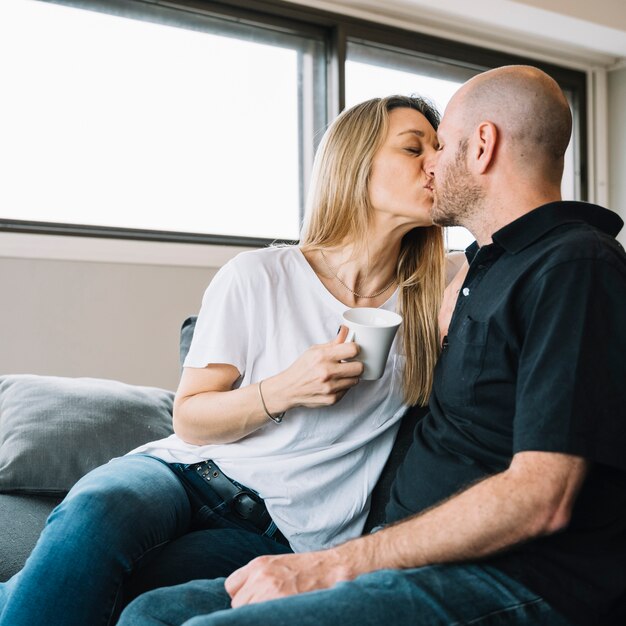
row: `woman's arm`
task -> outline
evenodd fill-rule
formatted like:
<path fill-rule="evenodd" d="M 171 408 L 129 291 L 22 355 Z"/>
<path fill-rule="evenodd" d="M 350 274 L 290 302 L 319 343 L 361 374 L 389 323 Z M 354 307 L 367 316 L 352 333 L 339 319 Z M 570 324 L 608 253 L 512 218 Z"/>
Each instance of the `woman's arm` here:
<path fill-rule="evenodd" d="M 196 445 L 215 443 L 227 443 L 239 440 L 267 423 L 269 419 L 264 410 L 257 383 L 237 389 L 232 389 L 240 374 L 236 367 L 228 364 L 211 364 L 204 368 L 184 368 L 174 403 L 174 430 L 179 437 L 188 443 Z M 364 365 L 357 361 L 344 361 L 358 356 L 358 347 L 354 342 L 344 343 L 348 331 L 343 326 L 336 339 L 329 343 L 312 346 L 288 368 L 282 372 L 263 381 L 262 389 L 264 401 L 270 414 L 275 415 L 299 406 L 313 407 L 333 405 L 340 400 L 350 388 L 358 383 Z"/>
<path fill-rule="evenodd" d="M 446 287 L 438 316 L 438 323 L 440 334 L 440 339 L 441 343 L 447 334 L 452 315 L 457 301 L 459 292 L 468 273 L 469 267 L 464 253 L 460 252 L 454 252 L 448 254 L 446 258 Z"/>

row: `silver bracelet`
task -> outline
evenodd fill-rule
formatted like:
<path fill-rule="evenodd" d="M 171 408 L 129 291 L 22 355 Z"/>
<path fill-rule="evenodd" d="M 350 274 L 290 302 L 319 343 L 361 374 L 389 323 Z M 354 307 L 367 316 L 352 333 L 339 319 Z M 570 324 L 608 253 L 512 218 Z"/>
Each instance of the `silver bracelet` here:
<path fill-rule="evenodd" d="M 281 423 L 285 414 L 285 412 L 280 413 L 275 416 L 271 415 L 266 406 L 263 396 L 262 392 L 261 385 L 263 381 L 259 381 L 258 386 L 259 394 L 263 408 L 268 418 L 277 424 Z"/>

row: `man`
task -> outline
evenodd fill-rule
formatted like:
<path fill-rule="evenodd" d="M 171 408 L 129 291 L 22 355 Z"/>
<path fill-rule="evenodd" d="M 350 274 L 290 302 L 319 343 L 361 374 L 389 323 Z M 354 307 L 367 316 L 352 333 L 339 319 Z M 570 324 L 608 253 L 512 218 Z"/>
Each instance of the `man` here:
<path fill-rule="evenodd" d="M 436 371 L 429 413 L 416 427 L 414 442 L 396 478 L 387 510 L 389 526 L 375 533 L 320 552 L 262 557 L 221 581 L 200 581 L 145 595 L 128 608 L 120 624 L 181 624 L 196 626 L 277 624 L 322 625 L 548 624 L 552 625 L 616 623 L 626 592 L 626 277 L 626 255 L 614 238 L 623 223 L 617 215 L 594 205 L 559 201 L 564 154 L 571 131 L 571 114 L 563 93 L 551 78 L 533 67 L 513 66 L 485 72 L 466 83 L 450 101 L 439 129 L 440 150 L 427 167 L 434 194 L 433 218 L 438 224 L 467 226 L 478 240 L 467 251 L 470 269 L 462 287 Z"/>

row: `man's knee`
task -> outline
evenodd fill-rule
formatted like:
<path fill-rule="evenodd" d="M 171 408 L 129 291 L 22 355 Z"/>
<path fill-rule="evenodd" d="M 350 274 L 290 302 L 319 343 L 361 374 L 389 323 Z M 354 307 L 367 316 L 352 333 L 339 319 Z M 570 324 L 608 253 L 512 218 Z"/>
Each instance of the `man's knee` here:
<path fill-rule="evenodd" d="M 138 597 L 125 608 L 118 622 L 118 626 L 134 626 L 139 625 L 146 626 L 157 625 L 162 626 L 163 621 L 156 616 L 162 614 L 164 605 L 171 602 L 170 594 L 166 593 L 168 589 L 159 589 L 144 594 Z"/>
<path fill-rule="evenodd" d="M 197 616 L 207 615 L 217 611 L 230 608 L 230 598 L 224 588 L 224 578 L 212 580 L 198 580 L 183 584 L 154 590 L 141 595 L 130 603 L 123 611 L 117 626 L 132 626 L 139 625 L 146 626 L 157 625 L 161 626 L 165 623 L 181 624 Z"/>

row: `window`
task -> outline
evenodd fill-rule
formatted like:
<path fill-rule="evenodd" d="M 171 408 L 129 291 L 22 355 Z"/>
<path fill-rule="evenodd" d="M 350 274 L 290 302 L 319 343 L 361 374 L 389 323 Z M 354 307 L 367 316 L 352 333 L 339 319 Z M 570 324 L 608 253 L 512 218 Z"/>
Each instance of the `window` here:
<path fill-rule="evenodd" d="M 306 101 L 305 94 L 325 90 L 323 41 L 206 17 L 159 9 L 121 16 L 33 0 L 14 0 L 0 3 L 0 57 L 14 62 L 0 64 L 0 79 L 4 96 L 0 101 L 0 169 L 4 181 L 0 188 L 1 217 L 8 219 L 244 237 L 298 239 L 305 171 L 309 171 L 313 155 L 312 137 L 324 121 L 324 108 Z"/>
<path fill-rule="evenodd" d="M 256 245 L 273 240 L 297 240 L 315 147 L 331 117 L 343 108 L 368 98 L 396 93 L 417 93 L 430 97 L 441 111 L 460 84 L 484 69 L 510 63 L 533 62 L 557 78 L 570 99 L 576 120 L 574 139 L 567 155 L 564 197 L 586 198 L 585 145 L 585 74 L 580 72 L 295 5 L 256 1 L 225 2 L 175 0 L 164 5 L 136 0 L 13 0 L 0 3 L 0 56 L 10 62 L 0 63 L 0 175 L 0 230 Z M 464 229 L 448 229 L 448 247 L 460 249 L 472 238 Z"/>
<path fill-rule="evenodd" d="M 388 46 L 358 41 L 348 41 L 347 49 L 345 98 L 347 107 L 369 98 L 385 96 L 394 93 L 405 95 L 416 94 L 431 100 L 442 114 L 451 97 L 462 84 L 484 69 L 450 62 L 446 63 L 409 50 L 398 50 Z M 562 190 L 564 199 L 575 199 L 580 197 L 580 170 L 576 171 L 577 138 L 575 132 L 566 154 Z M 449 249 L 463 250 L 474 240 L 473 236 L 464 227 L 446 228 L 446 244 Z M 570 91 L 566 91 L 571 106 L 574 111 L 573 95 Z"/>

